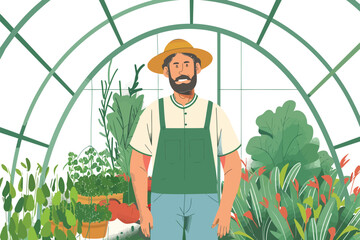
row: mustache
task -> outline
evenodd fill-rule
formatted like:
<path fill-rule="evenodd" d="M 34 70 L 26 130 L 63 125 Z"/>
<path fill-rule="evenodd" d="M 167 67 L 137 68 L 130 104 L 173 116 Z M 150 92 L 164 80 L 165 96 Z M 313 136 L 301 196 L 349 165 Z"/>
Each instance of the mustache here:
<path fill-rule="evenodd" d="M 188 76 L 184 75 L 182 75 L 178 77 L 174 80 L 177 81 L 178 81 L 182 79 L 186 79 L 191 80 Z"/>

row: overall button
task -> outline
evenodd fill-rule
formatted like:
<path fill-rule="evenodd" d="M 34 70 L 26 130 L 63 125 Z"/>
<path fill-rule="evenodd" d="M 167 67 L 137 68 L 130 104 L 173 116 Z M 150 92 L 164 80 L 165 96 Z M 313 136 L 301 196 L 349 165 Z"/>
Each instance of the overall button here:
<path fill-rule="evenodd" d="M 185 126 L 187 126 L 187 123 L 185 123 Z"/>
<path fill-rule="evenodd" d="M 187 113 L 188 112 L 184 112 L 185 116 Z"/>

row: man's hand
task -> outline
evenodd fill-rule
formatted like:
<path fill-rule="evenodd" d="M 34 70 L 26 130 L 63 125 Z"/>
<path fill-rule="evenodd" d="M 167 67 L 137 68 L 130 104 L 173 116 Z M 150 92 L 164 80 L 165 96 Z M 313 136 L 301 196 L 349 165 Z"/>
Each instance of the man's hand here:
<path fill-rule="evenodd" d="M 218 223 L 218 231 L 217 233 L 218 237 L 222 238 L 224 236 L 229 233 L 230 226 L 231 212 L 225 211 L 219 208 L 219 209 L 215 217 L 212 227 L 213 229 Z"/>
<path fill-rule="evenodd" d="M 152 230 L 153 228 L 153 218 L 151 213 L 149 209 L 147 208 L 145 208 L 140 214 L 140 223 L 141 229 L 143 233 L 146 237 L 150 237 L 150 226 Z"/>

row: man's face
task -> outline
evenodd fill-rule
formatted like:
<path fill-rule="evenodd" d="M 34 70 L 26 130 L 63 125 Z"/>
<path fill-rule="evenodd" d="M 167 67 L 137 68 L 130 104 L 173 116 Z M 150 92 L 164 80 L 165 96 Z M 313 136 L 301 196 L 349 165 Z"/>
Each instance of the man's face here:
<path fill-rule="evenodd" d="M 183 94 L 190 94 L 192 89 L 195 87 L 197 79 L 197 75 L 201 70 L 199 62 L 195 66 L 193 59 L 190 57 L 181 53 L 177 53 L 173 58 L 169 64 L 169 67 L 165 67 L 163 72 L 165 76 L 169 78 L 170 84 L 174 91 Z"/>

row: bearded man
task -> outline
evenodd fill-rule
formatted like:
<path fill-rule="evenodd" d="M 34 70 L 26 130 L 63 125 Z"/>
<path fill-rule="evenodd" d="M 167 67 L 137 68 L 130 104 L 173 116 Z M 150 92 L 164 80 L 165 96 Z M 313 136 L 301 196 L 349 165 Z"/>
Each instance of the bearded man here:
<path fill-rule="evenodd" d="M 225 113 L 218 105 L 199 97 L 194 93 L 198 74 L 211 63 L 212 57 L 210 53 L 204 50 L 196 48 L 183 39 L 175 39 L 166 45 L 164 52 L 151 59 L 148 64 L 148 68 L 152 71 L 163 75 L 168 78 L 174 94 L 151 103 L 143 112 L 140 118 L 130 144 L 133 149 L 131 158 L 130 169 L 135 196 L 140 213 L 140 223 L 143 234 L 153 240 L 183 239 L 183 232 L 186 236 L 186 240 L 214 240 L 224 236 L 229 232 L 232 206 L 240 183 L 241 175 L 241 160 L 237 151 L 241 145 Z M 150 163 L 153 169 L 151 191 L 151 212 L 147 206 L 147 185 L 148 167 Z M 217 163 L 218 156 L 220 157 L 224 172 L 224 183 L 220 202 L 218 192 L 220 181 L 220 170 Z"/>

